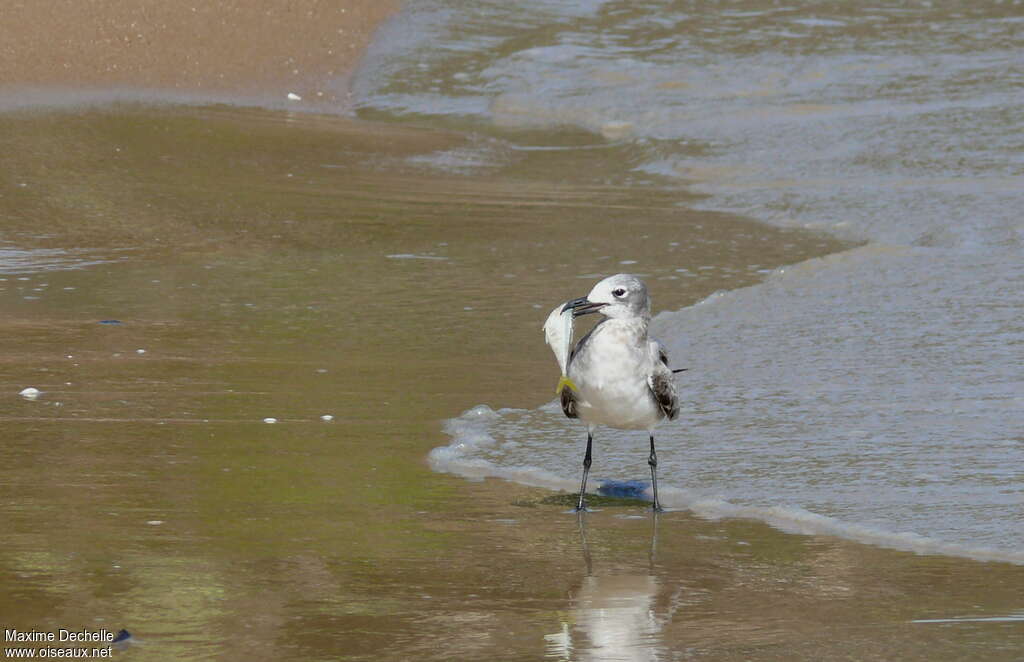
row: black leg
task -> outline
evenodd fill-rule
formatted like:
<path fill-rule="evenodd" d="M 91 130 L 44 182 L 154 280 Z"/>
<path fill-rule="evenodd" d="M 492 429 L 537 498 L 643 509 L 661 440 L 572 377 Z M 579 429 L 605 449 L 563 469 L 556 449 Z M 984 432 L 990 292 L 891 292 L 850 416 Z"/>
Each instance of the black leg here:
<path fill-rule="evenodd" d="M 653 498 L 654 502 L 653 508 L 655 512 L 662 512 L 663 510 L 660 504 L 658 496 L 656 472 L 657 462 L 653 433 L 650 437 L 650 453 L 648 463 L 651 469 Z"/>
<path fill-rule="evenodd" d="M 578 504 L 575 510 L 580 511 L 585 510 L 585 492 L 588 474 L 592 463 L 592 434 L 588 429 L 588 434 L 587 445 L 585 455 L 583 462 L 583 471 Z"/>

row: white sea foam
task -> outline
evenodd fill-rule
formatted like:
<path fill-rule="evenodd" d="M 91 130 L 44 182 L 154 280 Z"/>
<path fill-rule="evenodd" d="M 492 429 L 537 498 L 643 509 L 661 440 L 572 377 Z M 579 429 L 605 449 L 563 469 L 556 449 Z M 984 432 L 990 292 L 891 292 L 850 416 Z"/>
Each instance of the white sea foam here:
<path fill-rule="evenodd" d="M 485 405 L 479 405 L 444 423 L 451 443 L 432 450 L 429 455 L 430 464 L 435 471 L 451 473 L 473 480 L 500 478 L 527 485 L 562 491 L 576 490 L 579 477 L 567 474 L 578 467 L 580 459 L 577 445 L 567 454 L 545 453 L 543 449 L 559 442 L 552 430 L 546 430 L 542 439 L 529 435 L 538 419 L 557 420 L 553 403 L 538 410 L 504 409 L 496 411 Z M 846 521 L 812 512 L 799 506 L 762 506 L 737 503 L 723 497 L 709 495 L 706 490 L 713 488 L 688 489 L 672 485 L 671 471 L 664 471 L 662 479 L 666 485 L 658 491 L 667 508 L 686 509 L 706 519 L 742 518 L 759 520 L 788 533 L 808 535 L 830 535 L 868 544 L 917 553 L 953 555 L 985 561 L 1000 561 L 1024 565 L 1024 552 L 1019 548 L 1004 548 L 944 540 L 915 532 L 894 530 Z M 602 452 L 598 436 L 594 471 L 599 476 L 604 464 L 614 463 L 623 454 L 619 444 L 614 452 Z M 567 425 L 559 433 L 579 436 L 579 431 Z M 557 469 L 551 469 L 552 458 L 566 457 Z M 524 457 L 534 457 L 535 463 L 518 463 Z M 634 450 L 637 456 L 642 455 L 640 443 Z M 508 461 L 508 454 L 514 455 L 516 459 Z M 663 450 L 659 457 L 669 455 Z"/>

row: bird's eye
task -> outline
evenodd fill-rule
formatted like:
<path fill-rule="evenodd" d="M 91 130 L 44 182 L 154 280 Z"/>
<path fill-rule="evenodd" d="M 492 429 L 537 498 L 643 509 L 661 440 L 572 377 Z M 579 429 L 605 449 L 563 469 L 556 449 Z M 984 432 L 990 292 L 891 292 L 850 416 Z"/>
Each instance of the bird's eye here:
<path fill-rule="evenodd" d="M 625 295 L 626 291 L 622 288 L 618 288 L 618 289 L 613 290 L 612 294 L 617 297 L 621 297 Z"/>

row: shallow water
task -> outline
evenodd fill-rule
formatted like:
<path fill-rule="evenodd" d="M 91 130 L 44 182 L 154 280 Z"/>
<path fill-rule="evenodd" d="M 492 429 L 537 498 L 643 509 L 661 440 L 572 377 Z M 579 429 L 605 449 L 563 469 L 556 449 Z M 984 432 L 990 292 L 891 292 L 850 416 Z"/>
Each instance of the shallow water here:
<path fill-rule="evenodd" d="M 764 509 L 787 509 L 798 529 L 814 514 L 826 530 L 879 544 L 1024 561 L 1024 493 L 1022 485 L 1024 410 L 1024 307 L 1022 118 L 1021 7 L 1015 3 L 885 3 L 871 8 L 820 2 L 789 4 L 551 3 L 542 0 L 504 11 L 485 1 L 464 12 L 441 0 L 419 4 L 385 29 L 356 83 L 365 117 L 413 118 L 440 126 L 468 126 L 515 142 L 517 134 L 570 126 L 623 146 L 618 171 L 596 174 L 614 183 L 678 185 L 706 194 L 696 208 L 740 212 L 781 227 L 821 229 L 868 245 L 837 258 L 786 269 L 752 290 L 722 295 L 679 313 L 665 312 L 653 326 L 676 360 L 695 369 L 678 379 L 688 406 L 683 423 L 662 431 L 667 452 L 659 454 L 669 484 L 683 491 L 679 506 L 720 499 L 752 516 L 775 521 Z M 576 446 L 550 447 L 543 439 L 580 433 L 553 413 L 549 424 L 533 412 L 503 415 L 502 444 L 447 457 L 440 465 L 459 472 L 485 457 L 493 473 L 551 486 L 567 485 L 579 462 Z M 642 445 L 610 442 L 599 450 L 620 478 L 644 475 Z M 563 298 L 586 293 L 583 284 Z"/>

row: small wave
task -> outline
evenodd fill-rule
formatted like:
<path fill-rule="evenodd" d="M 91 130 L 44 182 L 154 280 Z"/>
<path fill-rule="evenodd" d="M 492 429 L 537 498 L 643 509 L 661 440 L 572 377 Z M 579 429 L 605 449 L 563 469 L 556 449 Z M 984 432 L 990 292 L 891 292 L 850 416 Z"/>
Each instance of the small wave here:
<path fill-rule="evenodd" d="M 1024 612 L 1000 616 L 978 617 L 957 617 L 922 619 L 916 619 L 911 621 L 911 623 L 922 624 L 941 624 L 946 625 L 966 623 L 1007 623 L 1024 622 Z"/>
<path fill-rule="evenodd" d="M 100 257 L 86 253 L 76 253 L 61 249 L 43 249 L 11 248 L 0 248 L 0 274 L 28 274 L 64 270 L 81 269 L 97 265 L 113 262 L 121 258 L 110 258 Z"/>
<path fill-rule="evenodd" d="M 445 261 L 449 259 L 448 257 L 429 255 L 415 254 L 403 253 L 401 254 L 392 254 L 386 255 L 387 258 L 392 259 L 409 259 L 424 260 Z"/>
<path fill-rule="evenodd" d="M 957 556 L 982 561 L 998 561 L 1024 565 L 1024 552 L 995 549 L 990 547 L 945 541 L 910 532 L 902 532 L 844 521 L 792 506 L 757 506 L 737 504 L 724 498 L 710 497 L 696 490 L 665 486 L 658 491 L 662 501 L 668 508 L 685 509 L 700 517 L 711 520 L 734 518 L 759 520 L 786 533 L 806 535 L 830 535 L 866 544 L 920 554 Z M 509 418 L 532 413 L 521 409 L 495 409 L 481 404 L 446 422 L 443 429 L 452 438 L 448 445 L 435 448 L 429 453 L 429 464 L 435 471 L 454 474 L 473 480 L 499 478 L 525 485 L 560 491 L 577 490 L 578 478 L 564 476 L 540 466 L 528 464 L 504 465 L 480 452 L 486 449 L 493 451 L 504 445 L 516 446 L 519 442 L 511 438 L 501 439 L 495 428 Z M 535 411 L 550 413 L 550 404 Z"/>
<path fill-rule="evenodd" d="M 526 485 L 557 490 L 575 489 L 575 481 L 539 467 L 527 465 L 517 466 L 500 466 L 486 459 L 474 456 L 474 451 L 484 447 L 497 445 L 498 441 L 490 432 L 490 425 L 500 419 L 502 415 L 523 410 L 505 409 L 496 411 L 485 405 L 478 405 L 458 417 L 445 422 L 445 432 L 453 439 L 449 445 L 433 449 L 428 457 L 431 466 L 435 471 L 456 474 L 474 481 L 492 477 L 501 478 Z"/>

